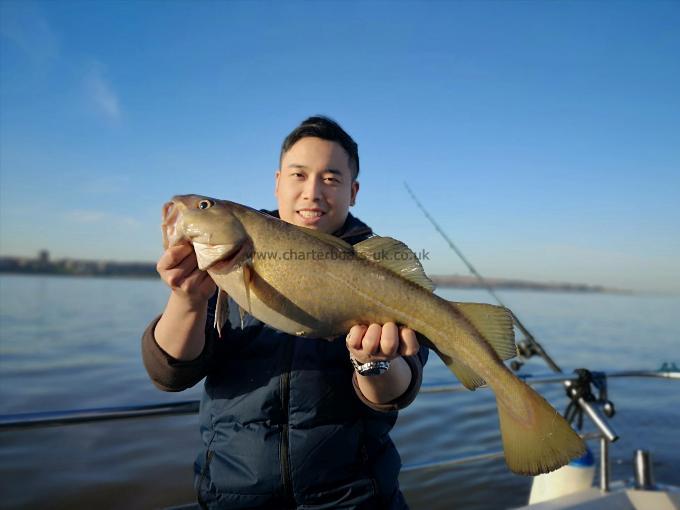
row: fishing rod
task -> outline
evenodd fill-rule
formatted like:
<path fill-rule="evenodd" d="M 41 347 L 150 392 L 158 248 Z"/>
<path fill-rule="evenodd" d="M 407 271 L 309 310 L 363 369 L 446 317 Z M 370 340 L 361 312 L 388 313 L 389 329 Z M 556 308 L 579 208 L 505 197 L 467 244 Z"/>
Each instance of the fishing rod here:
<path fill-rule="evenodd" d="M 539 355 L 554 372 L 562 373 L 562 370 L 548 354 L 538 341 L 522 323 L 512 310 L 509 309 L 496 294 L 491 286 L 465 257 L 423 206 L 407 183 L 403 182 L 406 189 L 418 207 L 438 232 L 444 239 L 452 250 L 457 254 L 471 272 L 493 297 L 499 305 L 509 310 L 515 324 L 525 337 L 524 346 L 521 342 L 518 346 L 523 357 L 528 358 L 534 355 Z M 516 364 L 512 367 L 518 370 L 521 365 Z"/>

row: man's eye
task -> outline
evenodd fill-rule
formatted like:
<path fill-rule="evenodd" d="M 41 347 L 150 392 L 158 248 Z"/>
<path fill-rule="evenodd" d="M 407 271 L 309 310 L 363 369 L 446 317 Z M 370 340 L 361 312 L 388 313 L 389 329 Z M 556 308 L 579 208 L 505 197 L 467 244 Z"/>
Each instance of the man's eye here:
<path fill-rule="evenodd" d="M 324 180 L 329 183 L 335 184 L 340 182 L 339 179 L 338 179 L 334 177 L 326 177 Z"/>

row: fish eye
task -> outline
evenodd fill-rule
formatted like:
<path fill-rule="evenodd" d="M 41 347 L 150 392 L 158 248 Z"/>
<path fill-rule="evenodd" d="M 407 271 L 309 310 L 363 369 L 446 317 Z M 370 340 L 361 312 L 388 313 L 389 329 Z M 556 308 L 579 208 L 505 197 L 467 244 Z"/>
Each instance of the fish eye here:
<path fill-rule="evenodd" d="M 213 206 L 214 202 L 210 200 L 205 199 L 205 200 L 198 201 L 197 208 L 202 210 L 207 209 Z"/>

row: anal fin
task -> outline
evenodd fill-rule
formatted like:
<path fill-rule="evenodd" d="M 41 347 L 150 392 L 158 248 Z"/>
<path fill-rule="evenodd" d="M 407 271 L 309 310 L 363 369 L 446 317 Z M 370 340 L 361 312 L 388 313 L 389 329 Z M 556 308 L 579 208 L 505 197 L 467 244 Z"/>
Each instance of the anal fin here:
<path fill-rule="evenodd" d="M 468 389 L 473 391 L 477 388 L 486 384 L 486 381 L 480 376 L 466 365 L 452 358 L 449 363 L 447 363 L 448 368 L 452 371 L 463 385 Z"/>
<path fill-rule="evenodd" d="M 517 356 L 517 351 L 514 339 L 513 319 L 510 310 L 504 307 L 489 304 L 479 303 L 464 303 L 450 302 L 472 325 L 491 346 L 502 360 L 507 360 Z"/>

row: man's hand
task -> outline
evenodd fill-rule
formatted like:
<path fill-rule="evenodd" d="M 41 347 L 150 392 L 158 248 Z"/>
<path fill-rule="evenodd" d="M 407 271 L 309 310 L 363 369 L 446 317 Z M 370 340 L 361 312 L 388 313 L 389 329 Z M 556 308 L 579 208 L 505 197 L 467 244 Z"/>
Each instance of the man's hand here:
<path fill-rule="evenodd" d="M 359 389 L 366 399 L 374 403 L 379 404 L 391 402 L 403 395 L 409 386 L 412 378 L 412 372 L 407 362 L 399 356 L 410 356 L 416 354 L 420 348 L 414 330 L 407 328 L 398 328 L 395 323 L 389 322 L 382 326 L 378 324 L 372 324 L 368 326 L 356 325 L 351 328 L 346 340 L 348 349 L 352 357 L 362 364 L 370 361 L 385 360 L 391 361 L 390 369 L 378 376 L 363 376 L 356 373 L 356 379 Z"/>
<path fill-rule="evenodd" d="M 207 272 L 199 270 L 195 253 L 191 244 L 181 244 L 168 248 L 159 259 L 156 268 L 161 278 L 172 290 L 173 294 L 185 301 L 194 305 L 204 305 L 210 297 L 214 294 L 216 287 Z"/>
<path fill-rule="evenodd" d="M 204 331 L 207 313 L 208 300 L 214 294 L 216 287 L 207 272 L 199 270 L 195 253 L 191 244 L 181 244 L 167 249 L 159 259 L 156 268 L 163 281 L 172 289 L 167 305 L 154 330 L 154 336 L 159 346 L 172 357 L 182 360 L 193 360 L 199 356 L 205 346 L 205 335 Z"/>
<path fill-rule="evenodd" d="M 348 349 L 353 358 L 362 363 L 380 360 L 392 360 L 399 356 L 408 356 L 416 354 L 420 348 L 414 330 L 404 327 L 399 329 L 394 322 L 388 322 L 382 326 L 378 324 L 364 325 L 356 325 L 351 328 L 346 339 Z"/>

